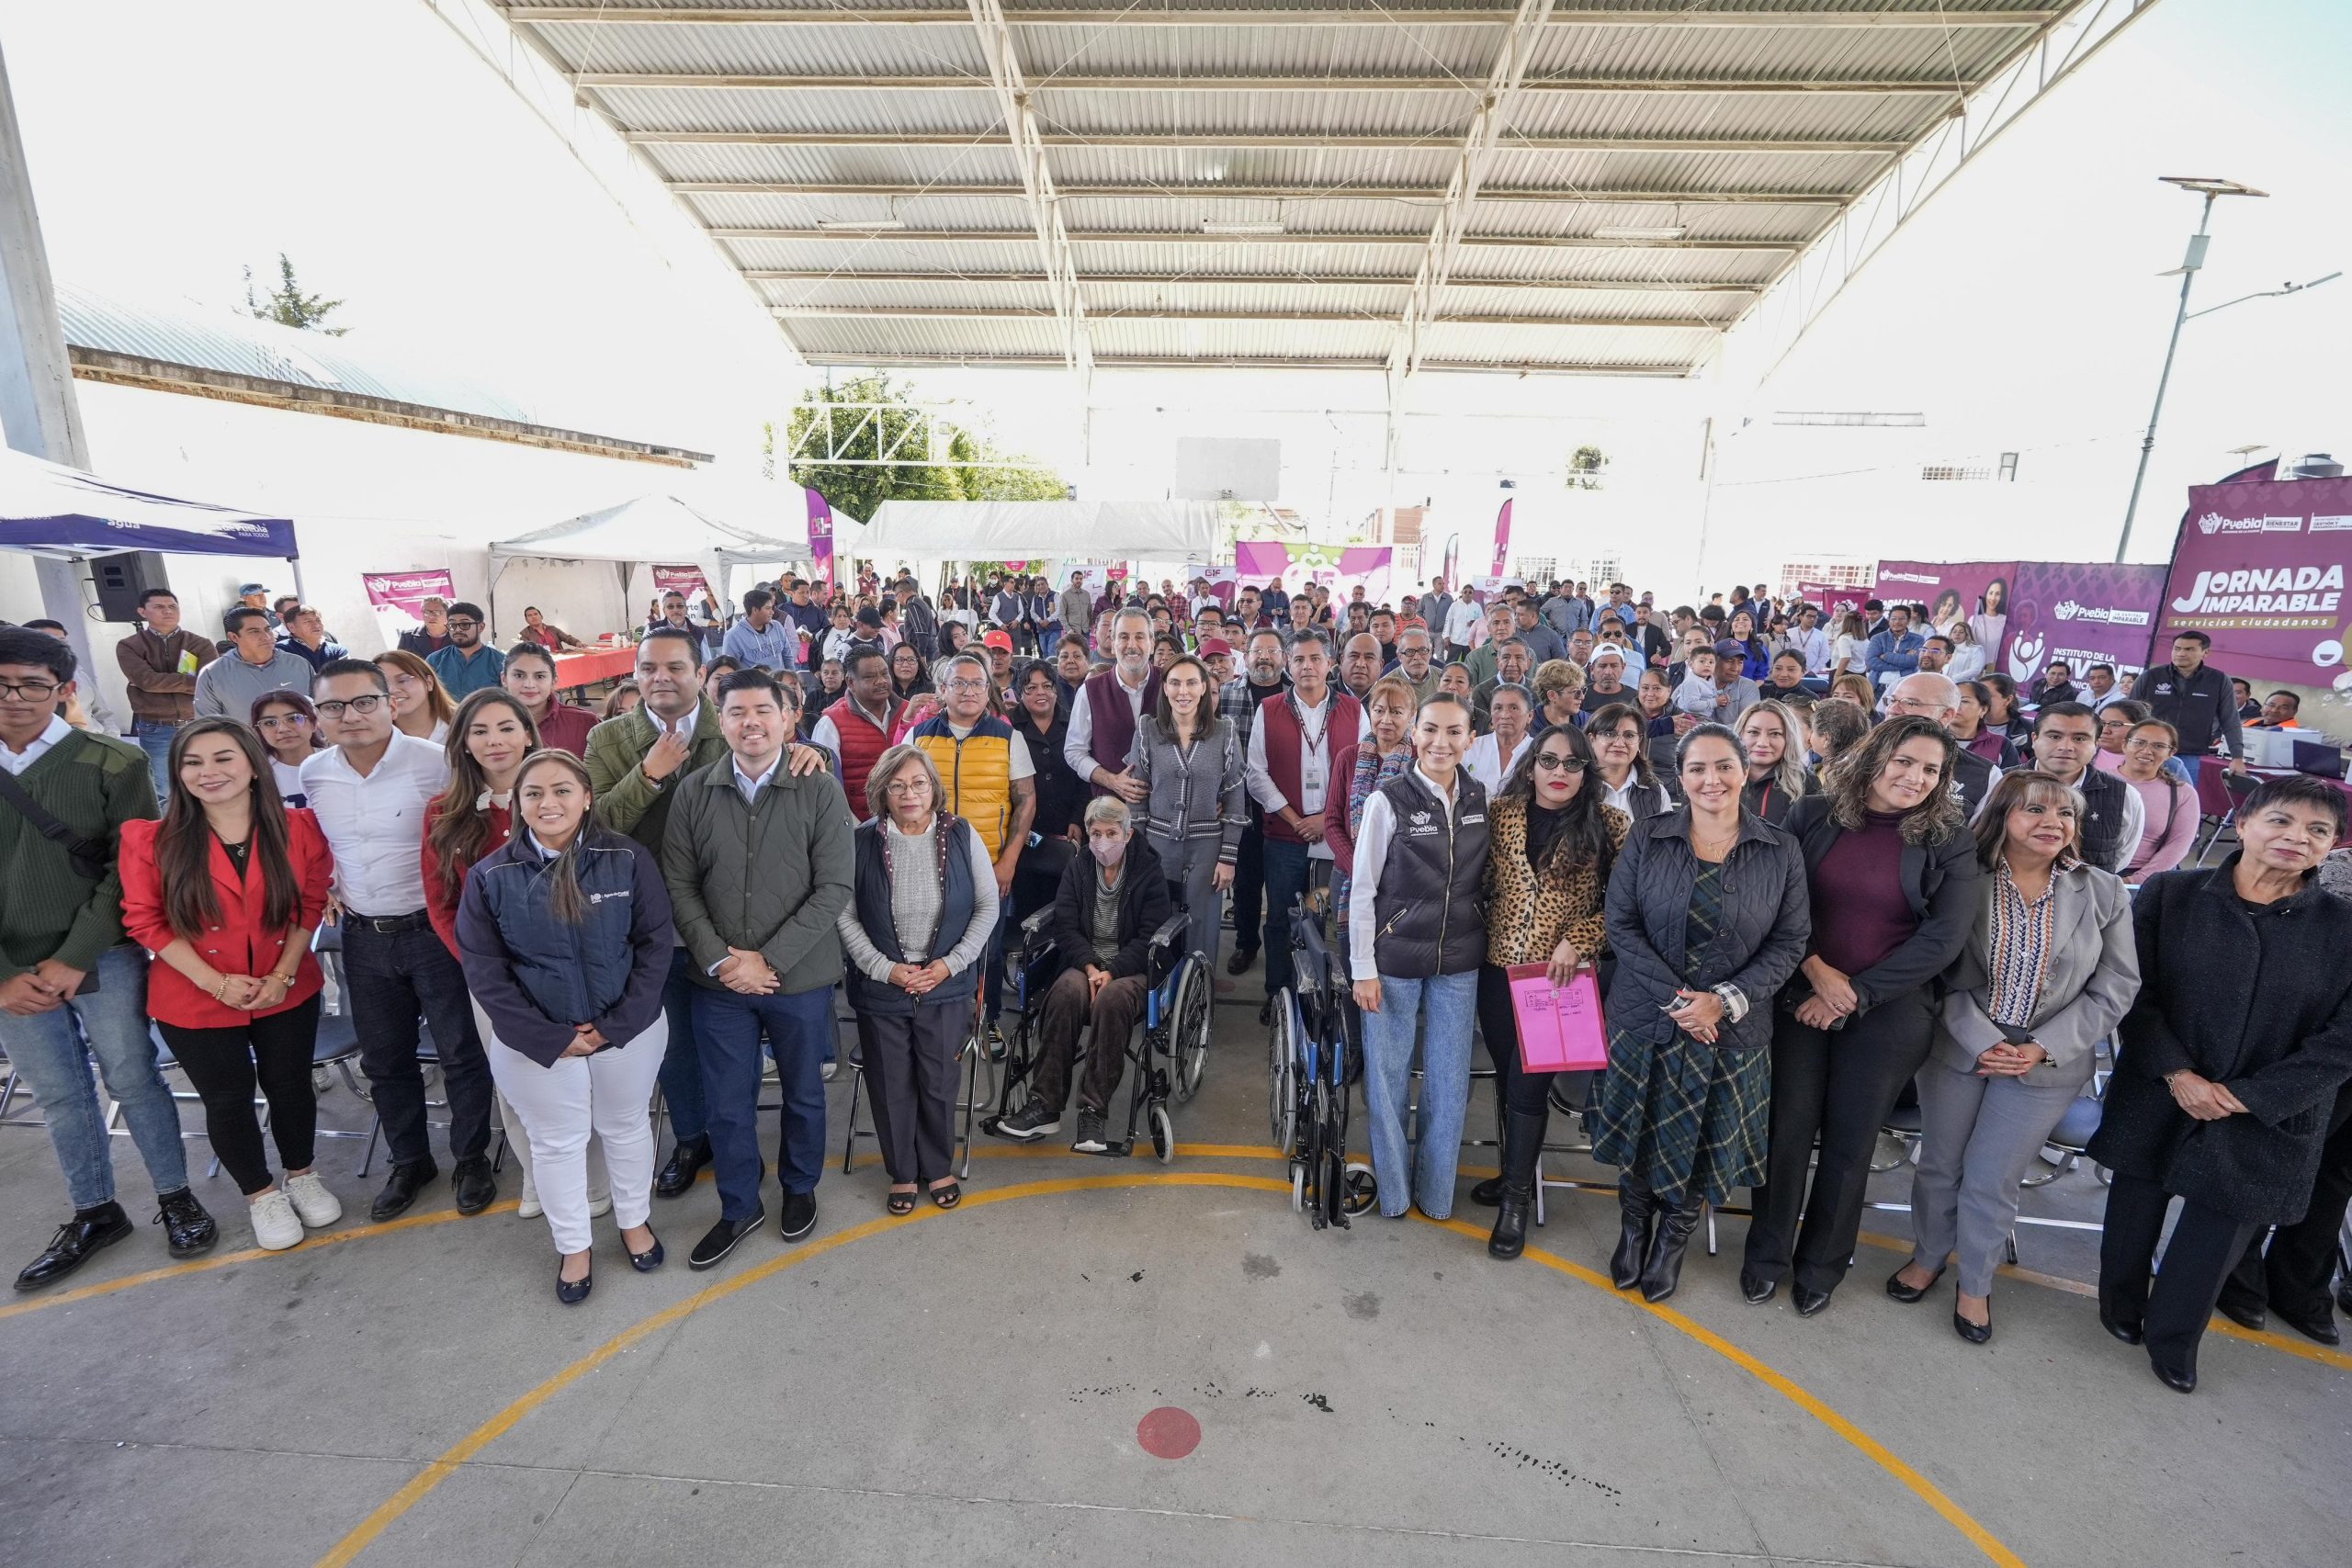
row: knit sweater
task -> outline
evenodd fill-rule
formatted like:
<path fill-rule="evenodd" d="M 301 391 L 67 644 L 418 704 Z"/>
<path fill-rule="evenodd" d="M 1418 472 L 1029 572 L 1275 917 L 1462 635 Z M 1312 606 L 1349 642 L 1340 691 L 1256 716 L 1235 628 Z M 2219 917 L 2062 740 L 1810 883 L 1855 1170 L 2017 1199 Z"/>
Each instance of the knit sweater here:
<path fill-rule="evenodd" d="M 66 848 L 42 836 L 20 812 L 0 802 L 0 979 L 13 978 L 52 958 L 76 970 L 92 970 L 101 953 L 124 942 L 119 871 L 111 862 L 104 879 L 95 883 L 76 871 Z M 75 730 L 19 773 L 17 780 L 39 805 L 80 837 L 113 849 L 122 822 L 159 816 L 147 761 L 141 748 L 113 738 Z"/>

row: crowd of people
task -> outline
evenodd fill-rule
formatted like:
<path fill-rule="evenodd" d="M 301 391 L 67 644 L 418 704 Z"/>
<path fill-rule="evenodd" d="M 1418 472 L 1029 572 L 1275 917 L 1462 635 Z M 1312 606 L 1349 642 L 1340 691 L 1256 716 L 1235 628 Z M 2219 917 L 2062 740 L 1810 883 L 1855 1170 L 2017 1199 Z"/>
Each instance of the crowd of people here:
<path fill-rule="evenodd" d="M 439 602 L 395 649 L 355 658 L 298 602 L 240 602 L 220 644 L 187 631 L 168 592 L 151 590 L 117 655 L 133 693 L 132 740 L 76 726 L 76 656 L 45 628 L 0 626 L 0 1046 L 40 1101 L 74 1212 L 16 1284 L 48 1286 L 130 1233 L 87 1060 L 123 1114 L 175 1257 L 215 1246 L 220 1226 L 193 1193 L 154 1037 L 187 1075 L 259 1247 L 282 1250 L 343 1214 L 315 1169 L 313 1060 L 329 986 L 351 1023 L 391 1162 L 370 1217 L 396 1217 L 435 1179 L 420 1046 L 440 1069 L 457 1209 L 491 1206 L 494 1123 L 523 1164 L 523 1209 L 548 1224 L 561 1302 L 591 1292 L 594 1221 L 609 1215 L 633 1269 L 663 1265 L 653 1205 L 714 1175 L 720 1213 L 687 1260 L 711 1269 L 765 1221 L 770 1189 L 756 1113 L 767 1059 L 782 1092 L 775 1191 L 786 1242 L 815 1230 L 839 995 L 853 1011 L 894 1215 L 961 1201 L 951 1163 L 958 1055 L 973 1032 L 1000 1046 L 1007 927 L 1045 908 L 1056 957 L 1028 1097 L 994 1124 L 1018 1141 L 1057 1134 L 1075 1092 L 1075 1150 L 1106 1152 L 1105 1117 L 1146 994 L 1148 936 L 1178 910 L 1221 990 L 1262 964 L 1263 1021 L 1293 980 L 1290 916 L 1328 896 L 1362 1025 L 1366 1121 L 1381 1215 L 1450 1217 L 1478 1047 L 1493 1064 L 1503 1137 L 1489 1253 L 1520 1256 L 1554 1110 L 1583 1111 L 1596 1159 L 1620 1171 L 1615 1284 L 1667 1300 L 1704 1208 L 1751 1195 L 1740 1291 L 1820 1314 L 1850 1269 L 1875 1146 L 1891 1111 L 1917 1094 L 1916 1252 L 1884 1289 L 1915 1303 L 1956 1262 L 1952 1328 L 1973 1344 L 1992 1336 L 1991 1286 L 2031 1162 L 2088 1085 L 2106 1085 L 2091 1156 L 2114 1172 L 2101 1250 L 2100 1320 L 2185 1392 L 2213 1307 L 2336 1342 L 2329 1295 L 2352 1164 L 2352 983 L 2345 795 L 2298 773 L 2253 784 L 2220 864 L 2182 869 L 2199 821 L 2185 763 L 2214 752 L 2243 772 L 2242 725 L 2294 721 L 2213 669 L 2194 632 L 2129 685 L 2105 664 L 2019 688 L 1983 664 L 1998 629 L 1876 600 L 1839 620 L 1756 585 L 1668 609 L 1620 584 L 1422 591 L 1388 604 L 1312 588 L 965 578 L 929 596 L 908 576 L 758 586 L 723 630 L 666 595 L 638 634 L 636 671 L 594 712 L 561 700 L 554 655 L 577 641 L 536 611 L 503 650 L 478 604 Z M 1526 1070 L 1517 1050 L 1510 970 L 1533 964 L 1561 986 L 1590 969 L 1607 1002 L 1608 1066 L 1589 1076 Z"/>

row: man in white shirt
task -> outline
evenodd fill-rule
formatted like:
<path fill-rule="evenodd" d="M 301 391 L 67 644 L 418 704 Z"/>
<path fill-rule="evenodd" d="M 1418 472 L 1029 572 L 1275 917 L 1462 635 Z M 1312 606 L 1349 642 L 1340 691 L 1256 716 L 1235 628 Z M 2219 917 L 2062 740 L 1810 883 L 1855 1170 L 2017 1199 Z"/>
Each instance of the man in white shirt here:
<path fill-rule="evenodd" d="M 1446 662 L 1458 661 L 1470 649 L 1484 617 L 1484 609 L 1466 587 L 1449 607 L 1442 630 Z"/>
<path fill-rule="evenodd" d="M 1272 998 L 1293 983 L 1289 912 L 1307 887 L 1310 861 L 1331 862 L 1333 852 L 1324 840 L 1324 810 L 1334 754 L 1363 731 L 1363 710 L 1351 695 L 1330 689 L 1331 660 L 1329 641 L 1320 631 L 1308 627 L 1292 639 L 1287 659 L 1293 691 L 1261 705 L 1249 737 L 1244 779 L 1250 795 L 1263 808 L 1265 919 L 1262 937 L 1266 998 L 1260 1021 L 1271 1021 Z"/>
<path fill-rule="evenodd" d="M 2119 683 L 2114 667 L 2107 662 L 2094 662 L 2087 667 L 2085 677 L 2085 688 L 2080 699 L 2098 715 L 2114 703 L 2129 699 L 2129 690 Z"/>
<path fill-rule="evenodd" d="M 1819 607 L 1808 604 L 1802 609 L 1791 645 L 1804 658 L 1806 676 L 1813 678 L 1825 678 L 1828 675 L 1832 653 L 1832 639 L 1823 621 L 1823 613 Z"/>
<path fill-rule="evenodd" d="M 1128 607 L 1114 615 L 1111 633 L 1112 671 L 1092 675 L 1080 684 L 1072 701 L 1063 755 L 1073 772 L 1099 793 L 1114 793 L 1131 806 L 1141 805 L 1148 795 L 1148 784 L 1127 770 L 1126 759 L 1143 711 L 1157 700 L 1158 683 L 1151 661 L 1154 636 L 1150 616 L 1139 607 Z"/>
<path fill-rule="evenodd" d="M 420 1013 L 431 1027 L 449 1109 L 454 1194 L 460 1213 L 480 1213 L 496 1196 L 496 1181 L 488 1160 L 492 1084 L 462 970 L 428 922 L 420 854 L 431 803 L 447 787 L 449 775 L 442 748 L 395 730 L 384 672 L 373 663 L 346 658 L 322 669 L 314 688 L 321 733 L 334 749 L 315 752 L 301 764 L 302 789 L 334 856 L 335 919 L 342 933 L 345 994 L 391 1161 L 388 1183 L 370 1207 L 373 1220 L 388 1220 L 409 1209 L 420 1189 L 439 1173 L 429 1146 L 424 1087 L 418 1060 Z"/>

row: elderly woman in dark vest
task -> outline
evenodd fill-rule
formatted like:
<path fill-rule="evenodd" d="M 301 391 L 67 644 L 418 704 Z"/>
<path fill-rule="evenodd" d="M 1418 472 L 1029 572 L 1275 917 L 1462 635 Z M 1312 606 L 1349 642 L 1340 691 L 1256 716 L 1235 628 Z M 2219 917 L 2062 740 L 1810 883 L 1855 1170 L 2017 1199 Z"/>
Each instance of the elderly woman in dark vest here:
<path fill-rule="evenodd" d="M 997 881 L 985 846 L 968 823 L 946 812 L 936 767 L 923 750 L 901 743 L 875 762 L 866 782 L 868 818 L 856 831 L 853 899 L 836 919 L 846 958 L 845 981 L 857 1024 L 865 1071 L 872 1082 L 876 1131 L 890 1181 L 887 1210 L 897 1216 L 913 1212 L 921 1184 L 942 1210 L 956 1206 L 962 1192 L 951 1171 L 957 1056 L 973 1021 L 979 965 L 997 924 Z"/>
<path fill-rule="evenodd" d="M 1608 880 L 1605 931 L 1616 964 L 1608 993 L 1609 1061 L 1600 1090 L 1593 1158 L 1620 1168 L 1621 1237 L 1611 1261 L 1612 1283 L 1657 1303 L 1675 1293 L 1685 1248 L 1704 1202 L 1716 1202 L 1762 1176 L 1769 1116 L 1772 999 L 1804 953 L 1810 930 L 1804 859 L 1792 839 L 1741 807 L 1747 764 L 1737 737 L 1723 724 L 1702 723 L 1677 744 L 1678 777 L 1688 809 L 1653 814 L 1635 824 Z"/>
<path fill-rule="evenodd" d="M 2142 988 L 2119 1030 L 2117 1065 L 2089 1154 L 2115 1172 L 2105 1214 L 2099 1283 L 2100 1321 L 2117 1339 L 2145 1346 L 2155 1376 L 2182 1393 L 2196 1388 L 2198 1346 L 2224 1280 L 2258 1229 L 2298 1222 L 2313 1190 L 2333 1104 L 2352 1069 L 2352 908 L 2316 886 L 2316 866 L 2345 835 L 2346 804 L 2331 783 L 2295 773 L 2259 784 L 2236 813 L 2241 849 L 2218 867 L 2162 873 L 2142 886 L 2133 907 Z M 2152 1259 L 2173 1197 L 2183 1205 L 2151 1288 Z"/>
<path fill-rule="evenodd" d="M 1773 1027 L 1769 1168 L 1747 1239 L 1740 1285 L 1751 1303 L 1770 1300 L 1784 1274 L 1792 1277 L 1792 1300 L 1801 1316 L 1821 1312 L 1850 1265 L 1866 1194 L 1871 1153 L 1895 1099 L 1929 1058 L 1941 975 L 1960 954 L 1977 919 L 1983 872 L 1951 778 L 1957 744 L 1935 719 L 1907 715 L 1886 719 L 1825 771 L 1826 794 L 1798 801 L 1785 826 L 1803 850 L 1810 884 L 1811 932 L 1799 975 L 1782 998 Z M 1820 1150 L 1806 1187 L 1816 1135 Z"/>
<path fill-rule="evenodd" d="M 1148 795 L 1148 784 L 1127 769 L 1133 743 L 1141 716 L 1158 703 L 1161 674 L 1152 665 L 1154 633 L 1149 615 L 1137 605 L 1120 610 L 1111 620 L 1110 645 L 1114 667 L 1089 677 L 1080 686 L 1073 704 L 1064 752 L 1074 773 L 1092 785 L 1094 795 L 1114 795 L 1133 807 L 1142 805 Z"/>

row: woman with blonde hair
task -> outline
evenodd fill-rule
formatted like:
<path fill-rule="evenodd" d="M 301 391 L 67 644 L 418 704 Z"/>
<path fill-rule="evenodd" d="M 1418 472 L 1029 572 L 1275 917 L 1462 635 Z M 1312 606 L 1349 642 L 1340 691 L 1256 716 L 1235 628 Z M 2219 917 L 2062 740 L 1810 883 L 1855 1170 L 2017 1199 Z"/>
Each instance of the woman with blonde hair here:
<path fill-rule="evenodd" d="M 1877 698 L 1865 676 L 1849 673 L 1837 676 L 1831 682 L 1829 700 L 1845 700 L 1859 705 L 1867 715 L 1875 709 Z"/>
<path fill-rule="evenodd" d="M 373 661 L 384 673 L 396 730 L 440 745 L 447 740 L 454 716 L 454 705 L 446 688 L 424 660 L 404 649 L 395 649 L 377 655 Z"/>
<path fill-rule="evenodd" d="M 1539 665 L 1532 674 L 1530 684 L 1539 708 L 1532 725 L 1538 728 L 1578 722 L 1587 683 L 1584 668 L 1567 660 L 1550 660 Z"/>
<path fill-rule="evenodd" d="M 1743 805 L 1773 827 L 1783 826 L 1794 803 L 1815 792 L 1812 773 L 1806 762 L 1805 728 L 1787 704 L 1768 698 L 1751 705 L 1739 717 L 1736 728 L 1747 761 L 1747 780 L 1743 791 Z"/>

